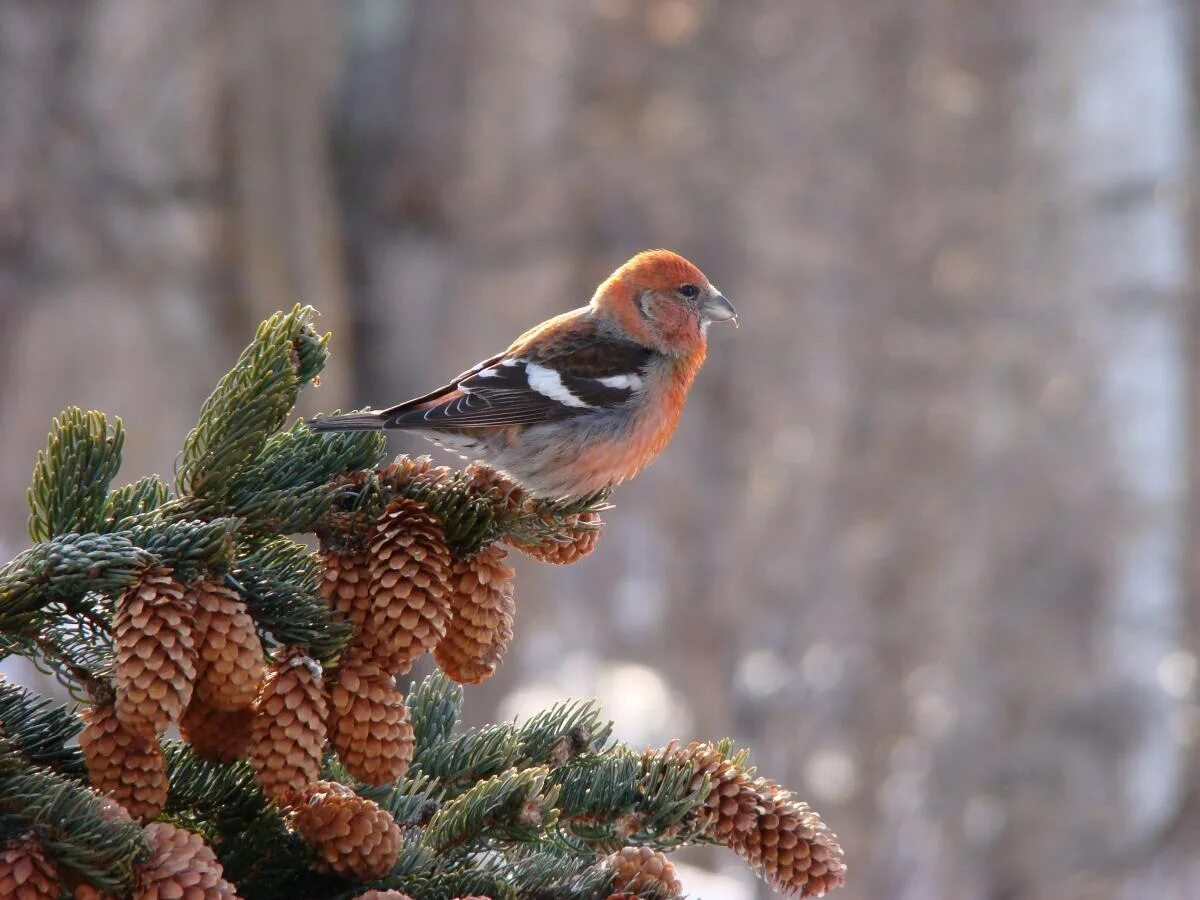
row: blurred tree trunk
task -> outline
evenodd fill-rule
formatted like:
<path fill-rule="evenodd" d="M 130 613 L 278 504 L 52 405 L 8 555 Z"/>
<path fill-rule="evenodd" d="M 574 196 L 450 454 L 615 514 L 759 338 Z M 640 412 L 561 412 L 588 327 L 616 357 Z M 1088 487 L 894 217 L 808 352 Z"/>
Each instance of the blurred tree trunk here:
<path fill-rule="evenodd" d="M 181 0 L 11 0 L 0 5 L 0 342 L 0 420 L 0 535 L 17 536 L 24 531 L 24 488 L 53 413 L 70 404 L 89 406 L 123 417 L 129 429 L 126 477 L 167 469 L 203 398 L 262 315 L 303 300 L 323 309 L 325 327 L 337 327 L 341 351 L 319 401 L 328 408 L 343 404 L 350 345 L 339 225 L 324 148 L 327 143 L 326 105 L 338 71 L 337 5 L 326 0 L 273 0 L 251 4 Z M 100 359 L 123 359 L 120 366 L 101 365 Z"/>
<path fill-rule="evenodd" d="M 667 244 L 696 258 L 745 310 L 740 334 L 714 333 L 711 357 L 676 442 L 638 487 L 619 491 L 601 556 L 565 571 L 522 571 L 518 646 L 491 690 L 570 671 L 581 651 L 640 660 L 666 671 L 700 734 L 736 726 L 764 769 L 801 786 L 843 833 L 854 865 L 847 897 L 1137 897 L 1141 859 L 1177 816 L 1187 746 L 1180 731 L 1191 655 L 1182 643 L 1188 474 L 1183 304 L 1188 276 L 1180 188 L 1187 176 L 1187 62 L 1178 3 L 1057 2 L 697 3 L 423 3 L 382 29 L 375 6 L 361 6 L 347 88 L 355 97 L 345 151 L 358 188 L 386 186 L 364 204 L 351 194 L 356 276 L 370 305 L 370 383 L 422 388 L 432 364 L 447 376 L 541 316 L 581 303 L 607 269 L 641 247 Z M 1160 895 L 1184 897 L 1192 885 L 1164 874 Z M 364 106 L 355 80 L 375 85 L 377 105 Z"/>

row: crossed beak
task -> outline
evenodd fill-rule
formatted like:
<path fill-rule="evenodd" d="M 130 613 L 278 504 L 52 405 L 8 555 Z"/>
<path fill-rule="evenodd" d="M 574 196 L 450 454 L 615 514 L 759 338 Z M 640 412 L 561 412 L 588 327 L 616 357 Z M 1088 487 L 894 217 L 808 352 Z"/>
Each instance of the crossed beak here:
<path fill-rule="evenodd" d="M 710 322 L 718 322 L 731 321 L 738 328 L 738 316 L 735 309 L 728 299 L 719 293 L 711 296 L 705 301 L 702 307 L 702 313 Z"/>

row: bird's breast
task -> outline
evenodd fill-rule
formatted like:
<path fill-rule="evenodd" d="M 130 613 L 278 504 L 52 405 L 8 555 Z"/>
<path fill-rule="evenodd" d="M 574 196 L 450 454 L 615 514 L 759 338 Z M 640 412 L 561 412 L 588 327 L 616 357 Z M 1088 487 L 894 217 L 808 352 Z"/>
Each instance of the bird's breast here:
<path fill-rule="evenodd" d="M 627 426 L 607 439 L 591 441 L 575 459 L 576 470 L 589 487 L 579 493 L 587 493 L 616 485 L 635 476 L 662 452 L 675 432 L 690 388 L 699 363 L 685 368 L 673 367 L 650 378 L 649 390 L 639 409 L 631 413 Z"/>

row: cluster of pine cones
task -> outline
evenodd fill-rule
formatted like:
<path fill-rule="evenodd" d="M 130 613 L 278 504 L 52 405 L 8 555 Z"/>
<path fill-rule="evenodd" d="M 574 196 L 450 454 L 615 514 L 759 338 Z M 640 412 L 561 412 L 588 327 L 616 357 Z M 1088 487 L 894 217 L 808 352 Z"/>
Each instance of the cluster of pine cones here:
<path fill-rule="evenodd" d="M 348 542 L 345 535 L 323 536 L 325 575 L 323 593 L 333 610 L 352 625 L 353 633 L 340 667 L 355 681 L 365 683 L 407 672 L 418 658 L 431 651 L 445 675 L 462 684 L 476 684 L 493 675 L 511 640 L 515 605 L 512 567 L 506 563 L 508 551 L 494 543 L 460 559 L 450 550 L 442 525 L 424 503 L 401 496 L 392 502 L 362 536 L 361 529 L 352 529 Z M 584 513 L 565 523 L 564 540 L 525 544 L 506 538 L 510 545 L 536 559 L 557 564 L 571 563 L 592 551 L 599 533 L 599 518 L 593 513 Z M 518 487 L 491 469 L 475 463 L 466 469 L 469 490 L 513 511 L 527 503 Z M 434 467 L 428 457 L 402 458 L 381 472 L 381 480 L 395 489 L 422 478 L 433 481 L 451 474 L 449 469 Z M 342 756 L 350 771 L 362 780 L 380 784 L 356 772 Z M 344 715 L 336 708 L 331 710 L 334 720 Z"/>
<path fill-rule="evenodd" d="M 223 870 L 211 848 L 198 835 L 167 823 L 155 822 L 142 827 L 151 854 L 137 865 L 135 875 L 137 900 L 237 900 L 236 888 L 223 878 Z M 336 837 L 322 842 L 319 852 L 333 871 L 358 877 L 347 860 L 364 861 L 381 856 L 377 833 L 364 816 L 351 813 L 353 792 L 339 784 L 316 784 L 307 789 L 297 814 L 298 830 L 307 836 L 311 829 L 333 833 Z M 7 843 L 0 851 L 0 897 L 16 900 L 58 900 L 65 894 L 79 900 L 112 900 L 112 896 L 76 878 L 64 877 L 40 840 L 32 836 Z M 608 862 L 613 874 L 611 900 L 630 900 L 646 893 L 666 897 L 678 897 L 681 888 L 672 865 L 662 853 L 643 847 L 628 847 L 612 855 Z M 359 894 L 354 900 L 415 900 L 401 891 L 372 889 Z M 475 894 L 457 900 L 491 900 Z M 114 803 L 114 816 L 126 816 Z M 377 815 L 388 816 L 381 809 Z"/>
<path fill-rule="evenodd" d="M 414 734 L 405 700 L 393 679 L 431 651 L 447 676 L 461 683 L 478 683 L 494 673 L 511 638 L 514 611 L 513 568 L 506 563 L 507 550 L 493 544 L 461 559 L 451 552 L 441 522 L 419 501 L 398 496 L 355 542 L 322 546 L 325 573 L 321 591 L 335 614 L 351 624 L 353 634 L 336 666 L 325 669 L 301 647 L 283 646 L 268 660 L 253 619 L 238 592 L 213 576 L 182 585 L 168 568 L 151 568 L 117 601 L 113 626 L 115 672 L 113 697 L 96 696 L 79 741 L 93 787 L 114 799 L 130 817 L 145 822 L 158 817 L 168 798 L 168 772 L 158 738 L 174 724 L 198 755 L 224 764 L 247 757 L 265 796 L 277 801 L 329 871 L 365 880 L 381 877 L 392 867 L 402 847 L 399 828 L 383 809 L 346 788 L 318 780 L 327 739 L 349 775 L 371 785 L 389 784 L 405 774 L 414 752 Z M 563 541 L 513 545 L 535 558 L 556 563 L 571 562 L 592 551 L 600 524 L 594 514 L 581 514 Z M 523 505 L 519 489 L 491 470 L 476 466 L 468 470 L 470 489 L 499 503 Z M 425 458 L 398 461 L 380 474 L 391 484 L 444 474 Z M 196 897 L 231 896 L 215 889 Z"/>
<path fill-rule="evenodd" d="M 136 897 L 140 900 L 166 900 L 170 898 L 196 898 L 200 900 L 225 900 L 237 897 L 234 886 L 223 878 L 223 870 L 214 853 L 197 834 L 164 822 L 155 822 L 143 826 L 142 832 L 150 851 L 149 856 L 135 865 Z M 65 895 L 81 900 L 112 900 L 112 896 L 79 879 L 77 873 L 61 871 L 38 838 L 31 835 L 26 838 L 8 843 L 0 852 L 0 896 L 17 900 L 58 900 Z M 109 813 L 114 820 L 128 821 L 128 814 L 114 802 Z"/>

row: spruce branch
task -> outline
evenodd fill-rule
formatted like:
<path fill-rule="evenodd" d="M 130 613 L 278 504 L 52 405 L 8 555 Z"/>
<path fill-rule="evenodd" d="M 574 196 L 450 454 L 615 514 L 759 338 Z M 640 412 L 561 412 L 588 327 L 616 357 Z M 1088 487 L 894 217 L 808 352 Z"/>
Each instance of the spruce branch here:
<path fill-rule="evenodd" d="M 168 741 L 164 749 L 169 775 L 170 789 L 165 812 L 195 830 L 205 829 L 215 834 L 240 822 L 247 822 L 260 815 L 266 806 L 266 801 L 256 783 L 249 765 L 243 761 L 224 765 L 199 758 L 184 741 Z"/>
<path fill-rule="evenodd" d="M 565 544 L 575 540 L 575 532 L 598 532 L 602 526 L 598 519 L 590 519 L 611 508 L 608 501 L 611 491 L 605 490 L 583 498 L 567 501 L 558 501 L 538 499 L 529 500 L 499 516 L 496 525 L 496 539 L 503 539 L 518 546 L 551 543 Z"/>
<path fill-rule="evenodd" d="M 37 697 L 24 688 L 0 677 L 0 733 L 8 743 L 10 751 L 18 754 L 31 765 L 54 770 L 62 774 L 79 777 L 84 774 L 82 759 L 77 747 L 68 745 L 74 741 L 82 727 L 82 723 L 76 715 L 52 701 Z"/>
<path fill-rule="evenodd" d="M 299 835 L 288 829 L 279 808 L 270 804 L 248 822 L 228 831 L 222 831 L 213 843 L 224 869 L 225 878 L 238 886 L 240 896 L 247 898 L 345 897 L 354 896 L 346 881 L 314 870 L 315 855 Z"/>
<path fill-rule="evenodd" d="M 227 503 L 231 512 L 242 518 L 246 530 L 284 534 L 312 531 L 328 512 L 340 489 L 335 479 L 343 474 L 377 465 L 386 451 L 386 437 L 380 432 L 339 433 L 319 436 L 299 421 L 292 428 L 269 437 L 255 458 L 230 481 Z"/>
<path fill-rule="evenodd" d="M 628 821 L 642 797 L 641 788 L 642 765 L 639 756 L 620 747 L 603 755 L 585 756 L 555 770 L 552 775 L 553 783 L 559 788 L 559 805 L 564 830 L 571 836 L 589 841 L 604 849 L 613 849 L 627 840 L 629 834 L 618 834 L 615 826 L 618 821 Z"/>
<path fill-rule="evenodd" d="M 486 726 L 455 735 L 442 742 L 417 748 L 409 774 L 425 775 L 438 780 L 449 794 L 455 794 L 482 779 L 493 776 L 512 767 L 521 756 L 521 744 L 515 727 L 510 724 Z"/>
<path fill-rule="evenodd" d="M 140 830 L 126 819 L 113 816 L 110 802 L 70 778 L 31 767 L 13 766 L 9 760 L 0 772 L 0 834 L 12 835 L 32 832 L 37 835 L 55 860 L 85 877 L 91 883 L 106 890 L 123 891 L 132 884 L 134 864 L 147 853 Z"/>
<path fill-rule="evenodd" d="M 166 503 L 170 496 L 170 488 L 156 475 L 150 475 L 111 491 L 105 501 L 98 531 L 109 532 L 130 528 L 139 523 L 140 519 Z"/>
<path fill-rule="evenodd" d="M 241 354 L 232 370 L 222 379 L 202 407 L 198 423 L 186 438 L 177 467 L 177 487 L 179 492 L 220 507 L 227 501 L 231 476 L 245 467 L 263 448 L 269 436 L 280 428 L 294 405 L 302 385 L 318 375 L 326 359 L 325 342 L 328 336 L 318 337 L 311 324 L 316 310 L 298 305 L 288 314 L 277 313 L 261 324 L 253 341 Z"/>
<path fill-rule="evenodd" d="M 152 552 L 136 545 L 129 534 L 103 534 L 85 533 L 62 535 L 28 549 L 0 569 L 0 632 L 8 634 L 20 633 L 38 625 L 40 611 L 53 600 L 69 603 L 94 592 L 114 596 L 134 583 L 142 570 L 159 560 Z"/>
<path fill-rule="evenodd" d="M 658 841 L 662 838 L 691 842 L 703 834 L 703 823 L 698 821 L 689 826 L 686 821 L 702 807 L 711 786 L 706 778 L 696 783 L 696 769 L 691 760 L 656 751 L 648 751 L 642 755 L 641 775 L 636 786 L 640 796 L 635 814 L 640 826 L 633 836 L 645 836 L 647 842 Z"/>
<path fill-rule="evenodd" d="M 408 853 L 416 864 L 408 871 L 401 873 L 399 867 L 387 883 L 415 897 L 445 900 L 467 896 L 529 900 L 603 900 L 612 894 L 612 871 L 607 862 L 576 854 L 558 847 L 540 845 L 532 849 L 513 844 L 500 853 L 493 851 L 472 852 Z"/>
<path fill-rule="evenodd" d="M 557 794 L 553 787 L 547 788 L 548 767 L 533 767 L 525 769 L 511 769 L 486 779 L 477 781 L 467 790 L 439 809 L 423 832 L 421 841 L 436 852 L 486 841 L 535 841 L 542 829 L 553 825 L 558 817 L 554 805 Z"/>
<path fill-rule="evenodd" d="M 560 790 L 560 807 L 565 838 L 599 850 L 610 851 L 632 844 L 668 847 L 704 840 L 703 822 L 697 819 L 711 785 L 702 778 L 697 781 L 695 767 L 685 758 L 668 758 L 655 750 L 638 755 L 619 745 L 607 753 L 583 756 L 554 771 L 552 780 Z"/>
<path fill-rule="evenodd" d="M 463 699 L 463 688 L 438 671 L 423 679 L 407 696 L 418 754 L 446 740 L 459 720 Z"/>
<path fill-rule="evenodd" d="M 43 542 L 61 534 L 100 530 L 109 483 L 119 470 L 125 434 L 119 418 L 110 425 L 103 414 L 70 407 L 54 419 L 46 450 L 38 453 L 29 499 L 30 508 L 29 533 L 34 542 Z"/>
<path fill-rule="evenodd" d="M 513 852 L 504 874 L 520 897 L 537 898 L 595 898 L 601 900 L 612 894 L 612 873 L 606 861 L 551 845 Z"/>
<path fill-rule="evenodd" d="M 309 319 L 305 319 L 293 338 L 294 361 L 298 382 L 302 385 L 308 382 L 316 383 L 328 360 L 328 344 L 331 337 L 330 333 L 320 334 L 313 328 Z M 308 312 L 310 317 L 316 311 L 304 306 L 300 313 Z"/>
<path fill-rule="evenodd" d="M 600 752 L 608 741 L 612 731 L 612 723 L 605 721 L 595 700 L 567 700 L 536 714 L 518 728 L 518 738 L 522 759 L 533 764 L 561 765 L 572 757 L 589 750 Z"/>
<path fill-rule="evenodd" d="M 182 582 L 193 580 L 208 572 L 225 572 L 231 567 L 236 552 L 235 535 L 238 524 L 234 518 L 223 517 L 207 520 L 198 519 L 142 524 L 123 532 L 134 545 L 152 553 L 161 564 L 170 568 L 176 578 Z"/>
<path fill-rule="evenodd" d="M 336 621 L 319 591 L 321 572 L 320 562 L 306 546 L 286 538 L 277 537 L 254 544 L 239 560 L 227 582 L 240 593 L 258 624 L 276 644 L 301 646 L 321 662 L 331 661 L 340 653 L 350 633 L 348 623 Z"/>
<path fill-rule="evenodd" d="M 413 897 L 432 900 L 452 900 L 470 897 L 487 897 L 491 900 L 519 900 L 520 895 L 510 880 L 508 871 L 503 862 L 488 854 L 455 852 L 436 854 L 420 844 L 414 844 L 405 848 L 394 872 L 384 883 Z"/>
<path fill-rule="evenodd" d="M 440 808 L 443 789 L 438 781 L 425 775 L 409 776 L 399 780 L 389 787 L 360 789 L 361 794 L 375 800 L 385 807 L 401 825 L 425 825 Z"/>
<path fill-rule="evenodd" d="M 85 603 L 75 604 L 55 604 L 45 609 L 47 621 L 35 637 L 36 653 L 32 660 L 39 668 L 55 677 L 76 700 L 85 701 L 95 692 L 108 690 L 113 660 L 113 645 L 108 623 L 102 619 Z M 98 595 L 90 595 L 84 599 L 96 602 L 96 609 L 106 604 L 105 598 Z"/>

